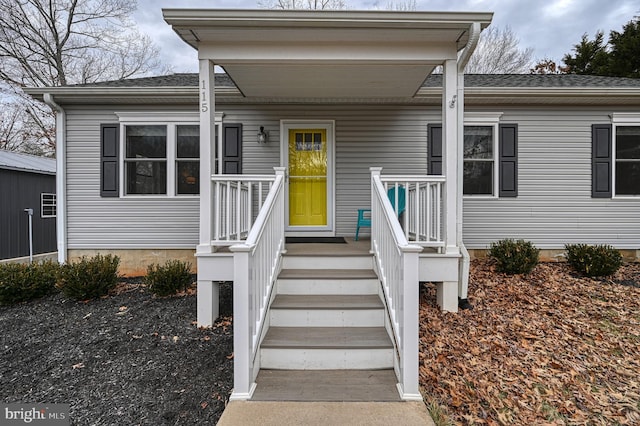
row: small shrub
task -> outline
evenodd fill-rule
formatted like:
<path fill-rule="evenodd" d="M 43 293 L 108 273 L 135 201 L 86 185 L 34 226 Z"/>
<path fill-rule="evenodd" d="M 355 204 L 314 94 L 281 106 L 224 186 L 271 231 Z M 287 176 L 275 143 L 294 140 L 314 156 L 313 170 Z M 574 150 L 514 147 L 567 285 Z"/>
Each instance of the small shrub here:
<path fill-rule="evenodd" d="M 147 274 L 145 278 L 145 282 L 151 292 L 158 296 L 167 296 L 175 294 L 181 290 L 186 290 L 192 281 L 191 276 L 191 264 L 177 260 L 169 260 L 162 266 L 155 264 L 149 265 L 147 269 Z"/>
<path fill-rule="evenodd" d="M 489 255 L 497 261 L 497 271 L 509 274 L 515 274 L 528 273 L 532 271 L 538 263 L 539 255 L 539 250 L 530 242 L 522 240 L 515 241 L 511 239 L 505 239 L 491 244 Z"/>
<path fill-rule="evenodd" d="M 97 255 L 91 258 L 82 257 L 78 262 L 66 264 L 61 267 L 56 286 L 68 297 L 78 300 L 84 300 L 96 298 L 106 295 L 111 290 L 115 287 L 119 279 L 117 272 L 120 260 L 118 256 L 106 255 Z"/>
<path fill-rule="evenodd" d="M 573 269 L 586 276 L 591 277 L 607 276 L 616 272 L 622 264 L 622 257 L 618 250 L 608 245 L 598 245 L 592 246 L 584 244 L 567 244 L 565 247 L 567 254 L 567 260 Z"/>
<path fill-rule="evenodd" d="M 46 261 L 41 263 L 23 264 L 4 264 L 0 265 L 0 304 L 12 304 L 31 300 L 52 294 L 56 291 L 55 284 L 59 266 L 56 262 Z"/>

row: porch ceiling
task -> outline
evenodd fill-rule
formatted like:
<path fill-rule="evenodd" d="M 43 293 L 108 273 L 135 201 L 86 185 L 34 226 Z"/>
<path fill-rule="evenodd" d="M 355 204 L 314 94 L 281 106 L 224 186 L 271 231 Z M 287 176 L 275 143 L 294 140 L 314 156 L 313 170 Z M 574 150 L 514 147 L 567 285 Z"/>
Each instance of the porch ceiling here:
<path fill-rule="evenodd" d="M 326 98 L 412 98 L 434 67 L 449 59 L 456 59 L 458 51 L 465 47 L 469 37 L 469 29 L 472 23 L 479 22 L 483 29 L 490 24 L 492 13 L 340 11 L 308 11 L 163 9 L 164 18 L 184 41 L 198 50 L 200 59 L 207 59 L 223 67 L 246 98 Z"/>

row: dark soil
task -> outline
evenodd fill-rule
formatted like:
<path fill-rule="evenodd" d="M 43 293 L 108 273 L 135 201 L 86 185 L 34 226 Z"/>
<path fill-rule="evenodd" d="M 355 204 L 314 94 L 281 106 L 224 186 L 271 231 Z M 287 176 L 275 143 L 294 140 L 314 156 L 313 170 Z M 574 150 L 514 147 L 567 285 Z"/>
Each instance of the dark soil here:
<path fill-rule="evenodd" d="M 71 423 L 79 425 L 133 425 L 142 424 L 165 425 L 215 424 L 222 414 L 233 385 L 233 336 L 230 316 L 222 316 L 212 329 L 199 329 L 196 325 L 196 296 L 192 294 L 165 298 L 153 297 L 144 287 L 129 280 L 121 284 L 114 295 L 93 301 L 77 302 L 58 294 L 30 302 L 11 306 L 0 306 L 0 399 L 5 403 L 69 403 Z M 230 284 L 223 284 L 221 292 L 221 314 L 231 315 Z"/>

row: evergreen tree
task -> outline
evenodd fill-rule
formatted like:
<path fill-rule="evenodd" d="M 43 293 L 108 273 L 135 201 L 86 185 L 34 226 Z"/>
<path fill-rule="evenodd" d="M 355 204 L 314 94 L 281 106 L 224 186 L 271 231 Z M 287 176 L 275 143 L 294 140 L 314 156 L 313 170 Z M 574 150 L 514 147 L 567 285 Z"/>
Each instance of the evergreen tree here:
<path fill-rule="evenodd" d="M 623 32 L 611 31 L 609 41 L 610 46 L 609 59 L 609 75 L 624 77 L 640 78 L 640 21 L 636 18 L 635 20 L 628 23 L 623 27 Z"/>
<path fill-rule="evenodd" d="M 622 32 L 610 31 L 608 43 L 604 43 L 604 35 L 602 31 L 597 32 L 595 38 L 590 41 L 585 33 L 580 43 L 576 44 L 573 49 L 574 54 L 566 54 L 563 58 L 568 73 L 636 78 L 640 78 L 640 22 L 637 17 L 625 25 Z"/>
<path fill-rule="evenodd" d="M 609 60 L 609 54 L 607 51 L 607 46 L 604 42 L 604 32 L 598 31 L 593 41 L 589 40 L 586 32 L 582 37 L 581 42 L 576 44 L 573 49 L 576 55 L 566 54 L 563 58 L 563 62 L 565 63 L 568 73 L 592 75 L 607 75 L 607 71 Z"/>

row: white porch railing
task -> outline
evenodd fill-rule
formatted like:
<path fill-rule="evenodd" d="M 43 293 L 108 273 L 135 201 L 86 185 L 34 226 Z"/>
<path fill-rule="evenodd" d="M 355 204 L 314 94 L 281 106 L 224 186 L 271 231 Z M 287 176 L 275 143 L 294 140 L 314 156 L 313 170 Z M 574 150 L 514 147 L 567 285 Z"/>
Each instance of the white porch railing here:
<path fill-rule="evenodd" d="M 400 190 L 404 190 L 406 199 L 405 211 L 401 218 L 402 229 L 409 243 L 415 244 L 425 247 L 431 247 L 440 248 L 445 246 L 443 234 L 442 214 L 443 210 L 443 192 L 445 181 L 445 176 L 403 176 L 387 175 L 379 177 L 387 194 L 390 189 L 395 187 L 393 205 L 398 216 L 399 199 Z"/>
<path fill-rule="evenodd" d="M 276 174 L 273 184 L 245 241 L 229 248 L 234 254 L 234 356 L 234 392 L 233 399 L 248 399 L 252 394 L 255 380 L 259 367 L 257 356 L 274 284 L 280 269 L 281 254 L 285 247 L 284 224 L 284 168 L 276 168 Z"/>
<path fill-rule="evenodd" d="M 418 329 L 419 325 L 418 304 L 419 297 L 418 284 L 418 255 L 422 247 L 409 243 L 401 227 L 380 176 L 380 168 L 371 168 L 372 176 L 372 233 L 371 240 L 379 276 L 381 280 L 389 317 L 389 328 L 393 335 L 398 356 L 396 366 L 402 394 L 404 399 L 421 399 L 418 387 Z"/>
<path fill-rule="evenodd" d="M 212 175 L 213 205 L 212 245 L 217 246 L 223 245 L 228 246 L 245 240 L 258 214 L 266 199 L 275 179 L 275 175 Z"/>

